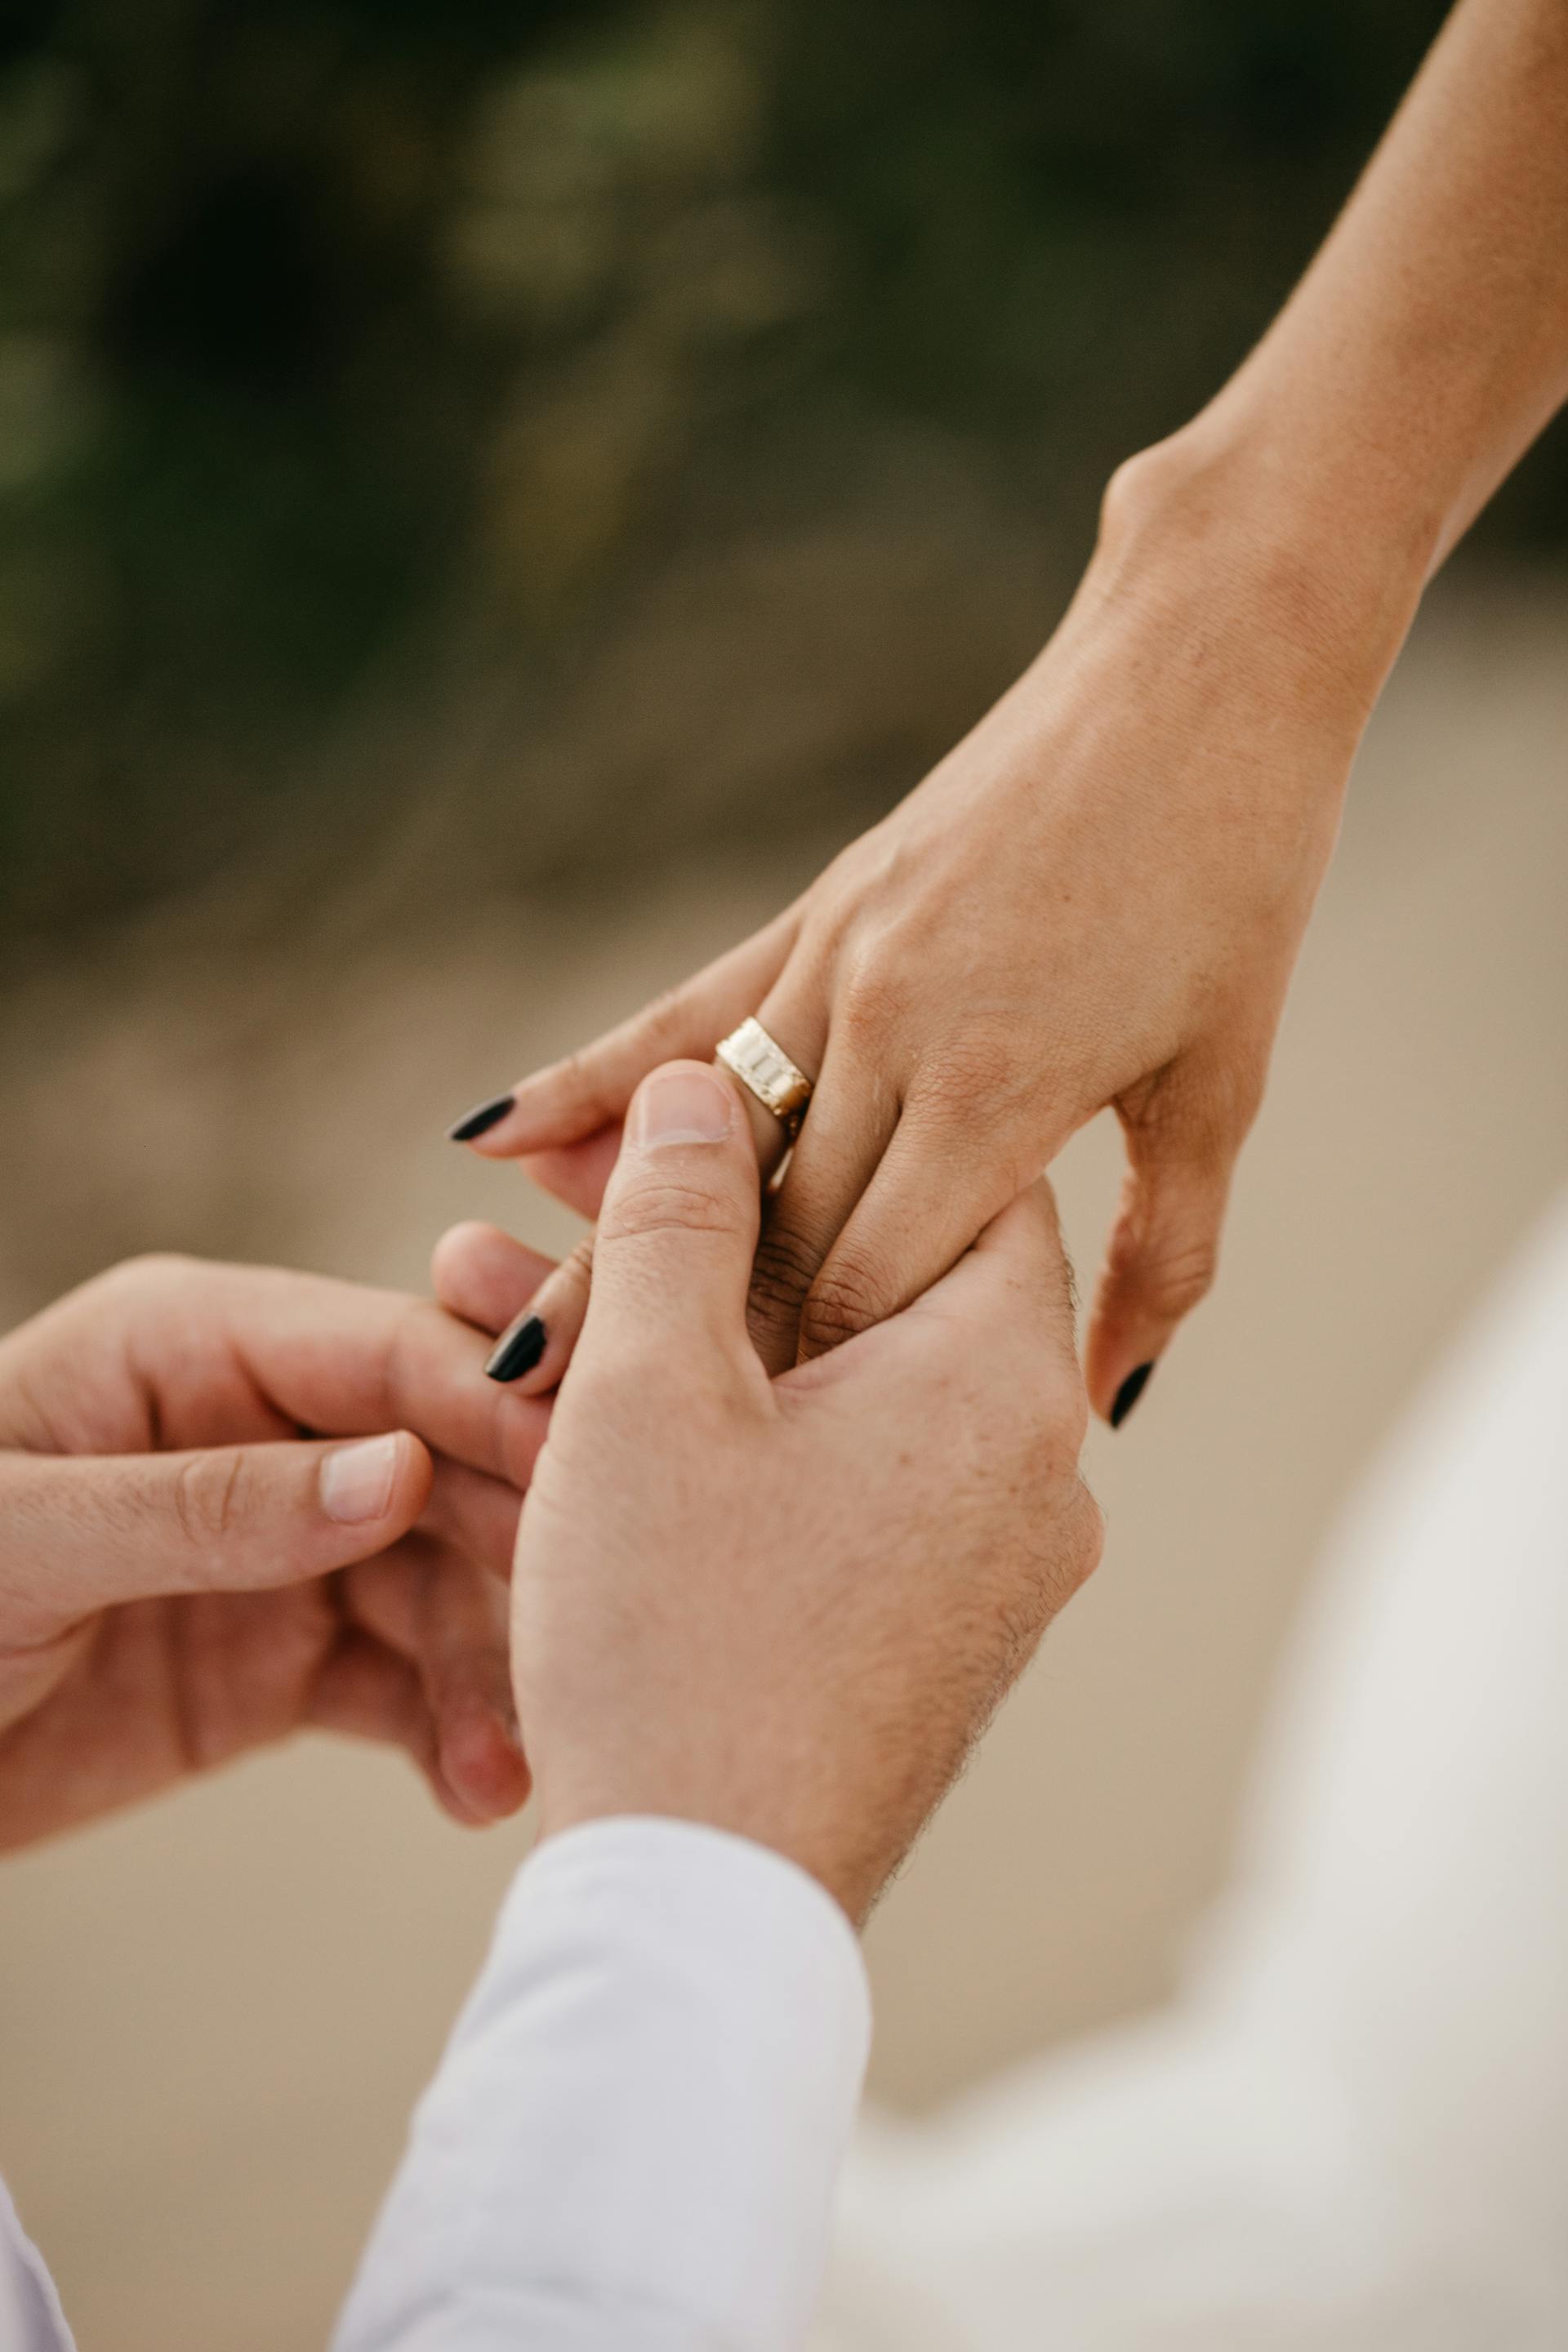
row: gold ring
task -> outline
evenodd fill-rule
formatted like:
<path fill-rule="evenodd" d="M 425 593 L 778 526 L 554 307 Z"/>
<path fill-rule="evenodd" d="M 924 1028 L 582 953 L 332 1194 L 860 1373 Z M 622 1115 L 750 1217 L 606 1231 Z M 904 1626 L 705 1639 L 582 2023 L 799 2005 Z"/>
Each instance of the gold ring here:
<path fill-rule="evenodd" d="M 756 1019 L 749 1017 L 716 1047 L 716 1056 L 732 1074 L 781 1123 L 791 1144 L 796 1139 L 813 1088 L 811 1080 L 795 1065 Z"/>

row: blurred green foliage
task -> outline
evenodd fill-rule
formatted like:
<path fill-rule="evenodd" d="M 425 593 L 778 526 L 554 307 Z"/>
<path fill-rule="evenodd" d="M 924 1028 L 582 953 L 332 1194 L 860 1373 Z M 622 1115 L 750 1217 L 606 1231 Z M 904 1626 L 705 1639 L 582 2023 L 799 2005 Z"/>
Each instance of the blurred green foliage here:
<path fill-rule="evenodd" d="M 0 45 L 0 924 L 12 940 L 153 894 L 219 866 L 290 791 L 342 699 L 440 625 L 489 632 L 524 666 L 613 589 L 705 483 L 763 474 L 774 444 L 832 443 L 837 420 L 921 419 L 974 443 L 1030 498 L 1087 521 L 1107 469 L 1200 403 L 1258 333 L 1322 233 L 1442 16 L 1434 0 L 849 0 L 826 11 L 783 0 L 648 6 L 643 0 L 12 0 Z M 1560 436 L 1547 444 L 1490 526 L 1501 537 L 1568 537 L 1568 467 Z"/>

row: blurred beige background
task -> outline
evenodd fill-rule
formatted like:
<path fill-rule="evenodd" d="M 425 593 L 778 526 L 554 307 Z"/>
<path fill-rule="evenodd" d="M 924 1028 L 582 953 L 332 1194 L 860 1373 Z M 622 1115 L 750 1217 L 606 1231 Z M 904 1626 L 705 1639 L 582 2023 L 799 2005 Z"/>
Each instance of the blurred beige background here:
<path fill-rule="evenodd" d="M 1361 759 L 1343 843 L 1292 998 L 1265 1118 L 1245 1160 L 1222 1282 L 1120 1436 L 1096 1435 L 1089 1469 L 1110 1525 L 1105 1567 L 1060 1626 L 872 1929 L 880 2097 L 928 2103 L 1017 2054 L 1160 1999 L 1222 1870 L 1241 1777 L 1297 1594 L 1338 1500 L 1433 1356 L 1568 1169 L 1568 929 L 1562 914 L 1568 847 L 1568 600 L 1519 572 L 1473 574 L 1434 597 Z M 525 1832 L 468 1838 L 440 1820 L 396 1763 L 313 1740 L 0 1871 L 0 2161 L 55 2267 L 86 2352 L 286 2352 L 319 2345 Z M 598 898 L 420 895 L 418 826 L 395 858 L 362 875 L 346 845 L 334 888 L 298 907 L 219 896 L 121 928 L 18 983 L 0 1011 L 7 1219 L 0 1248 L 0 1313 L 8 1320 L 113 1255 L 174 1242 L 421 1286 L 430 1239 L 455 1216 L 488 1213 L 558 1243 L 563 1218 L 439 1139 L 448 1116 L 668 982 L 773 908 L 830 844 L 796 838 Z M 1058 1171 L 1070 1243 L 1087 1284 L 1114 1193 L 1115 1137 L 1092 1131 Z"/>

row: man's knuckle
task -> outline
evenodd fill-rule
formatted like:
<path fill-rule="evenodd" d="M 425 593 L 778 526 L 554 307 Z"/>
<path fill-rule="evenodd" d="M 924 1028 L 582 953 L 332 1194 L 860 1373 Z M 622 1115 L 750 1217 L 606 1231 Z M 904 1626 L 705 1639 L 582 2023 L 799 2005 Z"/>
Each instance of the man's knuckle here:
<path fill-rule="evenodd" d="M 1106 1526 L 1104 1512 L 1089 1488 L 1080 1478 L 1078 1484 L 1075 1499 L 1075 1535 L 1076 1540 L 1075 1589 L 1087 1582 L 1100 1564 L 1104 1553 Z"/>
<path fill-rule="evenodd" d="M 1039 1572 L 1048 1616 L 1055 1616 L 1085 1585 L 1098 1565 L 1103 1550 L 1104 1521 L 1099 1505 L 1081 1478 L 1075 1478 L 1065 1501 L 1059 1499 L 1039 1553 Z"/>
<path fill-rule="evenodd" d="M 1074 1474 L 1065 1491 L 1058 1482 L 1050 1508 L 1037 1515 L 1037 1531 L 1030 1547 L 1031 1583 L 1038 1602 L 1040 1627 L 1050 1622 L 1085 1584 L 1098 1564 L 1103 1547 L 1104 1522 L 1098 1505 L 1081 1477 Z"/>
<path fill-rule="evenodd" d="M 366 1419 L 376 1428 L 396 1428 L 409 1419 L 408 1400 L 418 1392 L 418 1366 L 431 1310 L 428 1302 L 411 1298 L 401 1301 L 386 1326 L 382 1343 L 368 1353 L 364 1367 Z"/>
<path fill-rule="evenodd" d="M 247 1486 L 245 1458 L 239 1449 L 226 1448 L 195 1454 L 179 1466 L 174 1488 L 174 1510 L 181 1531 L 193 1549 L 199 1552 L 220 1547 L 232 1537 L 244 1518 Z"/>
<path fill-rule="evenodd" d="M 640 1185 L 620 1196 L 606 1214 L 601 1226 L 600 1242 L 610 1245 L 673 1233 L 739 1236 L 742 1226 L 741 1204 L 726 1193 L 676 1180 L 662 1180 Z"/>

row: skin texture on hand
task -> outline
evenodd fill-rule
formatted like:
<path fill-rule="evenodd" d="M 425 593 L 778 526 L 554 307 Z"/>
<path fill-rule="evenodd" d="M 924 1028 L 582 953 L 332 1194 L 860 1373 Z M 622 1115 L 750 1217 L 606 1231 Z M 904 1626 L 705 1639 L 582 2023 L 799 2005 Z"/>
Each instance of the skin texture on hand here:
<path fill-rule="evenodd" d="M 484 1381 L 480 1340 L 432 1305 L 317 1277 L 163 1258 L 134 1262 L 85 1286 L 0 1343 L 0 1849 L 69 1828 L 310 1725 L 404 1747 L 454 1818 L 476 1823 L 515 1811 L 529 1789 L 510 1703 L 504 1587 L 520 1504 L 547 1413 Z"/>
<path fill-rule="evenodd" d="M 1132 483 L 1071 614 L 1036 666 L 887 821 L 848 848 L 779 922 L 619 1031 L 518 1088 L 514 1108 L 474 1143 L 479 1151 L 525 1153 L 530 1172 L 591 1214 L 612 1159 L 627 1094 L 647 1066 L 670 1050 L 704 1054 L 749 1011 L 816 1083 L 797 1146 L 765 1216 L 750 1299 L 752 1334 L 770 1370 L 815 1357 L 906 1304 L 938 1277 L 1089 1117 L 1113 1106 L 1125 1133 L 1130 1173 L 1089 1336 L 1089 1390 L 1103 1412 L 1133 1370 L 1157 1357 L 1212 1279 L 1234 1160 L 1256 1110 L 1288 981 L 1335 835 L 1345 780 L 1381 669 L 1341 657 L 1334 620 L 1259 547 L 1205 551 L 1210 592 L 1194 614 L 1188 587 L 1202 526 L 1152 521 Z M 586 1302 L 586 1255 L 564 1266 L 535 1302 L 551 1340 L 525 1387 L 538 1393 L 560 1377 Z M 756 1109 L 758 1137 L 776 1160 L 783 1134 Z"/>
<path fill-rule="evenodd" d="M 815 1356 L 920 1294 L 1089 1118 L 1113 1108 L 1127 1139 L 1128 1175 L 1087 1339 L 1089 1396 L 1113 1420 L 1212 1281 L 1234 1162 L 1259 1100 L 1288 981 L 1331 849 L 1354 747 L 1427 579 L 1568 391 L 1568 12 L 1559 0 L 1462 0 L 1336 227 L 1279 319 L 1208 410 L 1114 478 L 1094 559 L 1066 621 L 1031 669 L 910 798 L 765 929 L 606 1036 L 485 1107 L 453 1131 L 489 1156 L 512 1156 L 584 1213 L 595 1213 L 632 1087 L 668 1055 L 703 1055 L 750 1013 L 817 1085 L 802 1137 L 763 1230 L 751 1305 L 754 1337 L 771 1368 Z M 558 1381 L 582 1324 L 590 1271 L 585 1249 L 540 1294 L 525 1387 L 540 1393 Z M 781 1138 L 757 1112 L 760 1147 L 776 1156 Z"/>
<path fill-rule="evenodd" d="M 689 1063 L 657 1074 L 639 1092 L 605 1204 L 588 1318 L 523 1507 L 512 1590 L 513 1672 L 540 1800 L 542 1835 L 606 1813 L 651 1812 L 707 1821 L 773 1846 L 811 1870 L 859 1921 L 952 1780 L 971 1742 L 1099 1552 L 1100 1521 L 1076 1467 L 1087 1412 L 1074 1352 L 1068 1276 L 1048 1192 L 1032 1186 L 915 1306 L 823 1359 L 770 1379 L 747 1335 L 746 1301 L 759 1218 L 756 1155 L 734 1089 L 713 1071 Z M 528 1280 L 502 1234 L 468 1226 L 447 1237 L 437 1260 L 440 1295 L 472 1312 Z"/>

